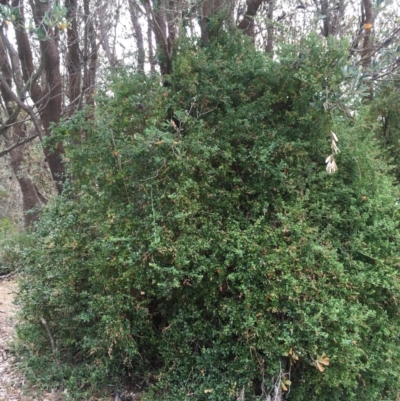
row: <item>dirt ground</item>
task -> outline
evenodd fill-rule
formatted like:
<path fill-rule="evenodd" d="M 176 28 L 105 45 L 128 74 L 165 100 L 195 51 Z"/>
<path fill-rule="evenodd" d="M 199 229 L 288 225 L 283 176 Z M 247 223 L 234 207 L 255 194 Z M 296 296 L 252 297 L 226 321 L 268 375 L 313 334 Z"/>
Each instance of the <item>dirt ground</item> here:
<path fill-rule="evenodd" d="M 61 393 L 54 391 L 47 393 L 40 393 L 35 389 L 34 385 L 27 386 L 23 376 L 18 370 L 13 356 L 10 354 L 8 345 L 14 334 L 14 316 L 17 309 L 13 303 L 14 296 L 17 288 L 16 279 L 10 278 L 0 279 L 0 401 L 63 401 L 63 397 Z"/>

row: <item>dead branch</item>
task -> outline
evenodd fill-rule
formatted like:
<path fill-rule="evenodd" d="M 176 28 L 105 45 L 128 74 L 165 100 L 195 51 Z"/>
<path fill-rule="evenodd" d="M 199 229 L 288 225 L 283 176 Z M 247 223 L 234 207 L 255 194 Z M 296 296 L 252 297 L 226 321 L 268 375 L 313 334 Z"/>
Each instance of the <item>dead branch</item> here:
<path fill-rule="evenodd" d="M 37 137 L 38 137 L 38 134 L 28 137 L 21 141 L 19 141 L 13 145 L 7 148 L 2 151 L 0 151 L 0 157 L 1 157 L 7 154 L 13 150 L 14 149 L 22 145 L 31 141 Z M 1 280 L 1 276 L 0 278 Z"/>
<path fill-rule="evenodd" d="M 43 317 L 39 320 L 41 320 L 41 322 L 44 326 L 48 335 L 50 341 L 53 354 L 57 353 L 56 352 L 56 346 L 54 338 L 52 335 L 51 331 L 45 319 Z"/>

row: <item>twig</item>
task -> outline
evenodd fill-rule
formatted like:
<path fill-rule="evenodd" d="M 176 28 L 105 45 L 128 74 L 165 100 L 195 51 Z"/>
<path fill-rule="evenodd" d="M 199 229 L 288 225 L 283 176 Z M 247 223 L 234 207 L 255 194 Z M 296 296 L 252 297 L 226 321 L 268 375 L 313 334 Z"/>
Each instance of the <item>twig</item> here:
<path fill-rule="evenodd" d="M 56 346 L 55 342 L 54 337 L 53 337 L 49 327 L 45 319 L 43 317 L 39 320 L 41 320 L 41 322 L 44 326 L 46 330 L 50 341 L 53 354 L 57 353 L 56 352 Z"/>
<path fill-rule="evenodd" d="M 4 150 L 0 152 L 0 157 L 1 157 L 7 154 L 14 149 L 28 142 L 29 142 L 39 136 L 38 135 L 37 133 L 36 135 L 34 135 L 24 139 L 25 140 L 20 141 Z"/>
<path fill-rule="evenodd" d="M 7 278 L 15 274 L 15 272 L 9 272 L 11 273 L 1 276 L 0 275 L 0 280 L 6 279 Z"/>
<path fill-rule="evenodd" d="M 13 101 L 21 108 L 27 112 L 30 116 L 41 139 L 43 137 L 40 122 L 32 109 L 20 100 L 12 90 L 8 84 L 6 79 L 4 78 L 3 74 L 0 74 L 0 81 L 4 89 L 8 94 Z"/>

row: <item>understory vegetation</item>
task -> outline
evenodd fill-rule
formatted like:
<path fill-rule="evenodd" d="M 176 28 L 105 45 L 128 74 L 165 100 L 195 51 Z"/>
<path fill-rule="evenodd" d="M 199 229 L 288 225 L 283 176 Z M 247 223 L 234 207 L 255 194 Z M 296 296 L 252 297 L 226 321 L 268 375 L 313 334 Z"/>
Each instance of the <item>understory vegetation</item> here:
<path fill-rule="evenodd" d="M 53 142 L 63 141 L 68 178 L 63 194 L 48 203 L 20 256 L 23 268 L 19 298 L 20 314 L 17 349 L 28 376 L 40 383 L 67 387 L 74 400 L 92 393 L 98 386 L 137 384 L 144 390 L 145 399 L 213 401 L 286 399 L 296 401 L 345 401 L 395 400 L 400 393 L 399 238 L 399 192 L 388 152 L 384 152 L 375 134 L 380 129 L 379 106 L 365 98 L 363 81 L 354 89 L 345 70 L 348 44 L 329 38 L 324 41 L 312 36 L 295 46 L 282 45 L 275 57 L 256 51 L 248 38 L 221 33 L 209 46 L 203 48 L 183 39 L 176 47 L 172 72 L 165 80 L 122 68 L 114 72 L 97 96 L 93 119 L 84 110 L 54 128 Z M 339 171 L 328 175 L 326 171 L 327 158 L 336 165 Z"/>

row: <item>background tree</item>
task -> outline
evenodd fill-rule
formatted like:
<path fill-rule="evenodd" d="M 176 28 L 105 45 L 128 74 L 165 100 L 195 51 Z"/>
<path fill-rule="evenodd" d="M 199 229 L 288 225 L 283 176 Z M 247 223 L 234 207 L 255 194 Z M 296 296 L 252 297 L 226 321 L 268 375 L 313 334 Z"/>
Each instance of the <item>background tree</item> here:
<path fill-rule="evenodd" d="M 59 122 L 62 116 L 72 114 L 86 105 L 93 104 L 93 96 L 97 80 L 103 81 L 104 73 L 108 68 L 123 64 L 135 63 L 139 70 L 155 72 L 158 68 L 163 76 L 171 73 L 173 55 L 177 38 L 181 36 L 195 36 L 198 31 L 202 45 L 206 45 L 219 30 L 236 26 L 252 38 L 256 46 L 272 53 L 284 43 L 296 43 L 311 32 L 315 32 L 324 37 L 333 36 L 351 39 L 349 66 L 356 69 L 360 66 L 372 79 L 369 96 L 373 95 L 375 81 L 386 77 L 398 68 L 396 46 L 399 34 L 395 5 L 387 1 L 372 2 L 363 0 L 349 2 L 324 0 L 316 0 L 311 3 L 295 3 L 284 0 L 254 1 L 211 1 L 205 0 L 198 4 L 184 1 L 179 2 L 122 0 L 112 3 L 101 0 L 65 0 L 63 7 L 51 1 L 34 1 L 26 5 L 23 0 L 2 1 L 1 11 L 3 20 L 2 33 L 6 57 L 13 71 L 19 70 L 26 89 L 22 88 L 15 72 L 9 84 L 15 95 L 24 102 L 25 111 L 20 105 L 13 110 L 24 110 L 31 119 L 34 113 L 44 137 L 51 137 L 51 125 Z M 43 150 L 59 194 L 65 175 L 62 160 L 63 149 L 61 144 L 54 144 L 50 147 L 45 145 Z M 19 143 L 19 136 L 12 136 L 17 142 L 7 142 L 7 150 Z M 20 121 L 16 115 L 3 128 Z M 27 194 L 25 198 L 38 199 L 33 195 Z M 25 93 L 18 94 L 18 84 Z M 36 135 L 42 135 L 36 126 Z M 13 49 L 17 49 L 19 61 Z M 355 72 L 354 79 L 359 80 Z"/>

